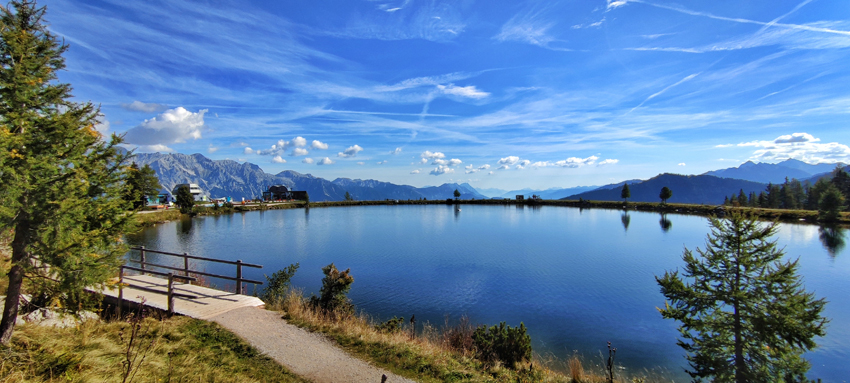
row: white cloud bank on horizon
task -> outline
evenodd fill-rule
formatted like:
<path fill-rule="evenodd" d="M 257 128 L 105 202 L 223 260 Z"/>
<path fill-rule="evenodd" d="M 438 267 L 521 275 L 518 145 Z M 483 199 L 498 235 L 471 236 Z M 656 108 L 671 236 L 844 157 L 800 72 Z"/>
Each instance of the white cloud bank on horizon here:
<path fill-rule="evenodd" d="M 166 111 L 156 117 L 144 120 L 141 124 L 127 131 L 124 137 L 128 144 L 136 145 L 147 151 L 155 148 L 167 151 L 174 151 L 166 145 L 185 142 L 190 139 L 196 140 L 201 138 L 201 133 L 204 126 L 204 115 L 209 109 L 202 109 L 195 113 L 189 111 L 182 107 L 178 107 Z"/>
<path fill-rule="evenodd" d="M 776 162 L 791 159 L 799 160 L 810 164 L 823 163 L 850 162 L 850 147 L 836 142 L 828 143 L 820 143 L 821 140 L 807 133 L 795 133 L 787 135 L 782 135 L 771 141 L 755 141 L 740 143 L 734 146 L 741 147 L 752 147 L 757 148 L 749 159 L 765 162 Z M 726 148 L 732 145 L 717 145 L 716 148 Z"/>

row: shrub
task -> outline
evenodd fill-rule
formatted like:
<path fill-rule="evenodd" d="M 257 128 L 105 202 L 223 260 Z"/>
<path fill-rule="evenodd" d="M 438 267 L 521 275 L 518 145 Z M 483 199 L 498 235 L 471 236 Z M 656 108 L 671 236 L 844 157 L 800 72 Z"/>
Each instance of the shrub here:
<path fill-rule="evenodd" d="M 397 333 L 401 331 L 404 321 L 404 317 L 394 317 L 386 321 L 375 326 L 376 330 L 386 333 Z"/>
<path fill-rule="evenodd" d="M 348 299 L 346 295 L 350 290 L 355 279 L 350 275 L 350 269 L 340 272 L 333 263 L 321 269 L 325 276 L 322 280 L 322 287 L 320 291 L 320 297 L 311 296 L 311 303 L 315 306 L 329 312 L 349 313 L 353 312 L 353 306 Z"/>
<path fill-rule="evenodd" d="M 518 327 L 513 328 L 506 326 L 505 322 L 501 322 L 498 326 L 492 326 L 489 329 L 483 326 L 478 327 L 473 333 L 472 338 L 476 348 L 478 358 L 486 363 L 492 363 L 496 361 L 500 361 L 507 366 L 516 370 L 517 364 L 525 360 L 530 360 L 532 355 L 531 340 L 523 323 Z"/>
<path fill-rule="evenodd" d="M 291 279 L 299 267 L 299 263 L 294 263 L 283 269 L 273 273 L 271 277 L 265 276 L 267 284 L 262 293 L 260 299 L 269 304 L 280 304 L 288 293 L 291 285 Z"/>

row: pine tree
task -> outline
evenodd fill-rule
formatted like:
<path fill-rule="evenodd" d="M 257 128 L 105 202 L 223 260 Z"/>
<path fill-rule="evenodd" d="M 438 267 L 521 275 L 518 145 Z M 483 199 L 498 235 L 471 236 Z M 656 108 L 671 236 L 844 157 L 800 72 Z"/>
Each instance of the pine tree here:
<path fill-rule="evenodd" d="M 354 200 L 350 193 L 347 190 L 345 193 L 344 200 L 347 201 L 352 201 Z"/>
<path fill-rule="evenodd" d="M 832 184 L 828 184 L 828 185 L 821 195 L 818 207 L 818 217 L 820 221 L 829 222 L 837 221 L 840 217 L 840 213 L 844 205 L 845 200 L 843 195 L 836 186 Z"/>
<path fill-rule="evenodd" d="M 22 288 L 26 288 L 37 305 L 52 305 L 72 313 L 94 305 L 96 298 L 84 291 L 84 287 L 102 287 L 115 275 L 125 248 L 119 241 L 128 228 L 134 216 L 126 214 L 129 206 L 121 197 L 125 194 L 125 173 L 127 154 L 117 150 L 121 139 L 114 135 L 107 142 L 95 128 L 100 112 L 92 103 L 71 103 L 71 85 L 56 82 L 58 71 L 64 68 L 63 54 L 67 48 L 49 31 L 44 20 L 45 8 L 38 8 L 33 0 L 20 0 L 0 9 L 0 177 L 0 227 L 13 230 L 11 267 L 8 273 L 9 281 L 0 329 L 0 343 L 8 344 L 13 334 Z"/>
<path fill-rule="evenodd" d="M 661 190 L 659 197 L 662 201 L 662 203 L 666 203 L 667 199 L 671 198 L 673 194 L 671 189 L 670 189 L 666 186 L 664 186 Z"/>
<path fill-rule="evenodd" d="M 821 316 L 826 302 L 805 291 L 797 273 L 797 261 L 782 262 L 783 253 L 770 238 L 778 231 L 775 224 L 760 224 L 752 217 L 733 211 L 727 219 L 710 218 L 711 231 L 707 239 L 705 250 L 697 249 L 695 254 L 686 248 L 683 257 L 686 264 L 683 276 L 691 281 L 687 284 L 677 271 L 655 278 L 668 302 L 664 309 L 659 309 L 663 317 L 681 322 L 679 345 L 685 349 L 691 370 L 687 372 L 695 379 L 707 378 L 717 382 L 759 382 L 802 381 L 809 366 L 802 353 L 815 347 L 814 337 L 823 335 L 827 320 Z"/>
<path fill-rule="evenodd" d="M 191 193 L 190 187 L 186 185 L 181 185 L 177 190 L 175 198 L 175 204 L 179 207 L 182 214 L 187 214 L 191 213 L 195 202 L 194 197 Z"/>
<path fill-rule="evenodd" d="M 158 195 L 161 186 L 155 172 L 150 166 L 146 164 L 140 169 L 134 161 L 127 170 L 127 184 L 129 188 L 125 194 L 124 199 L 133 204 L 133 209 L 139 209 L 144 207 L 147 201 L 147 197 Z"/>
<path fill-rule="evenodd" d="M 621 198 L 623 198 L 627 203 L 628 198 L 632 197 L 631 196 L 630 191 L 628 184 L 624 184 L 623 188 L 621 192 Z"/>

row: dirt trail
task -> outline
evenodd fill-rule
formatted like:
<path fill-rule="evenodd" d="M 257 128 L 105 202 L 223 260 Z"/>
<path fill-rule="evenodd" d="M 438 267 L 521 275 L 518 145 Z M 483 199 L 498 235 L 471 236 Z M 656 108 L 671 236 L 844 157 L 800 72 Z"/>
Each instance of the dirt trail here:
<path fill-rule="evenodd" d="M 321 335 L 309 332 L 286 322 L 279 313 L 252 307 L 245 307 L 218 315 L 210 319 L 236 334 L 265 354 L 274 359 L 296 374 L 317 383 L 342 383 L 346 382 L 359 383 L 380 383 L 384 373 L 388 378 L 387 383 L 415 382 L 378 368 L 351 356 Z"/>

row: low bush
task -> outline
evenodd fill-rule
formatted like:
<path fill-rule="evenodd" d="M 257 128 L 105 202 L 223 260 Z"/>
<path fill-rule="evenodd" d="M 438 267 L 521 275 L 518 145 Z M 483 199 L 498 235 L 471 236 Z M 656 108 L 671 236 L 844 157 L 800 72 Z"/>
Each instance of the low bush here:
<path fill-rule="evenodd" d="M 265 276 L 267 283 L 260 296 L 260 299 L 264 301 L 267 305 L 279 306 L 289 291 L 291 286 L 291 279 L 299 267 L 299 263 L 294 263 L 283 269 L 273 273 L 271 277 Z"/>
<path fill-rule="evenodd" d="M 520 362 L 531 360 L 532 355 L 531 340 L 522 322 L 519 327 L 511 328 L 502 322 L 497 326 L 493 326 L 488 329 L 484 326 L 477 327 L 472 336 L 478 358 L 486 363 L 493 363 L 498 361 L 515 370 Z"/>
<path fill-rule="evenodd" d="M 340 272 L 333 263 L 321 269 L 325 276 L 322 280 L 322 285 L 319 297 L 311 297 L 311 304 L 329 313 L 348 315 L 353 313 L 354 308 L 350 301 L 346 295 L 350 290 L 355 279 L 350 275 L 350 268 Z"/>
<path fill-rule="evenodd" d="M 385 322 L 379 323 L 374 328 L 380 332 L 387 333 L 391 334 L 401 332 L 404 321 L 404 317 L 393 317 Z"/>

